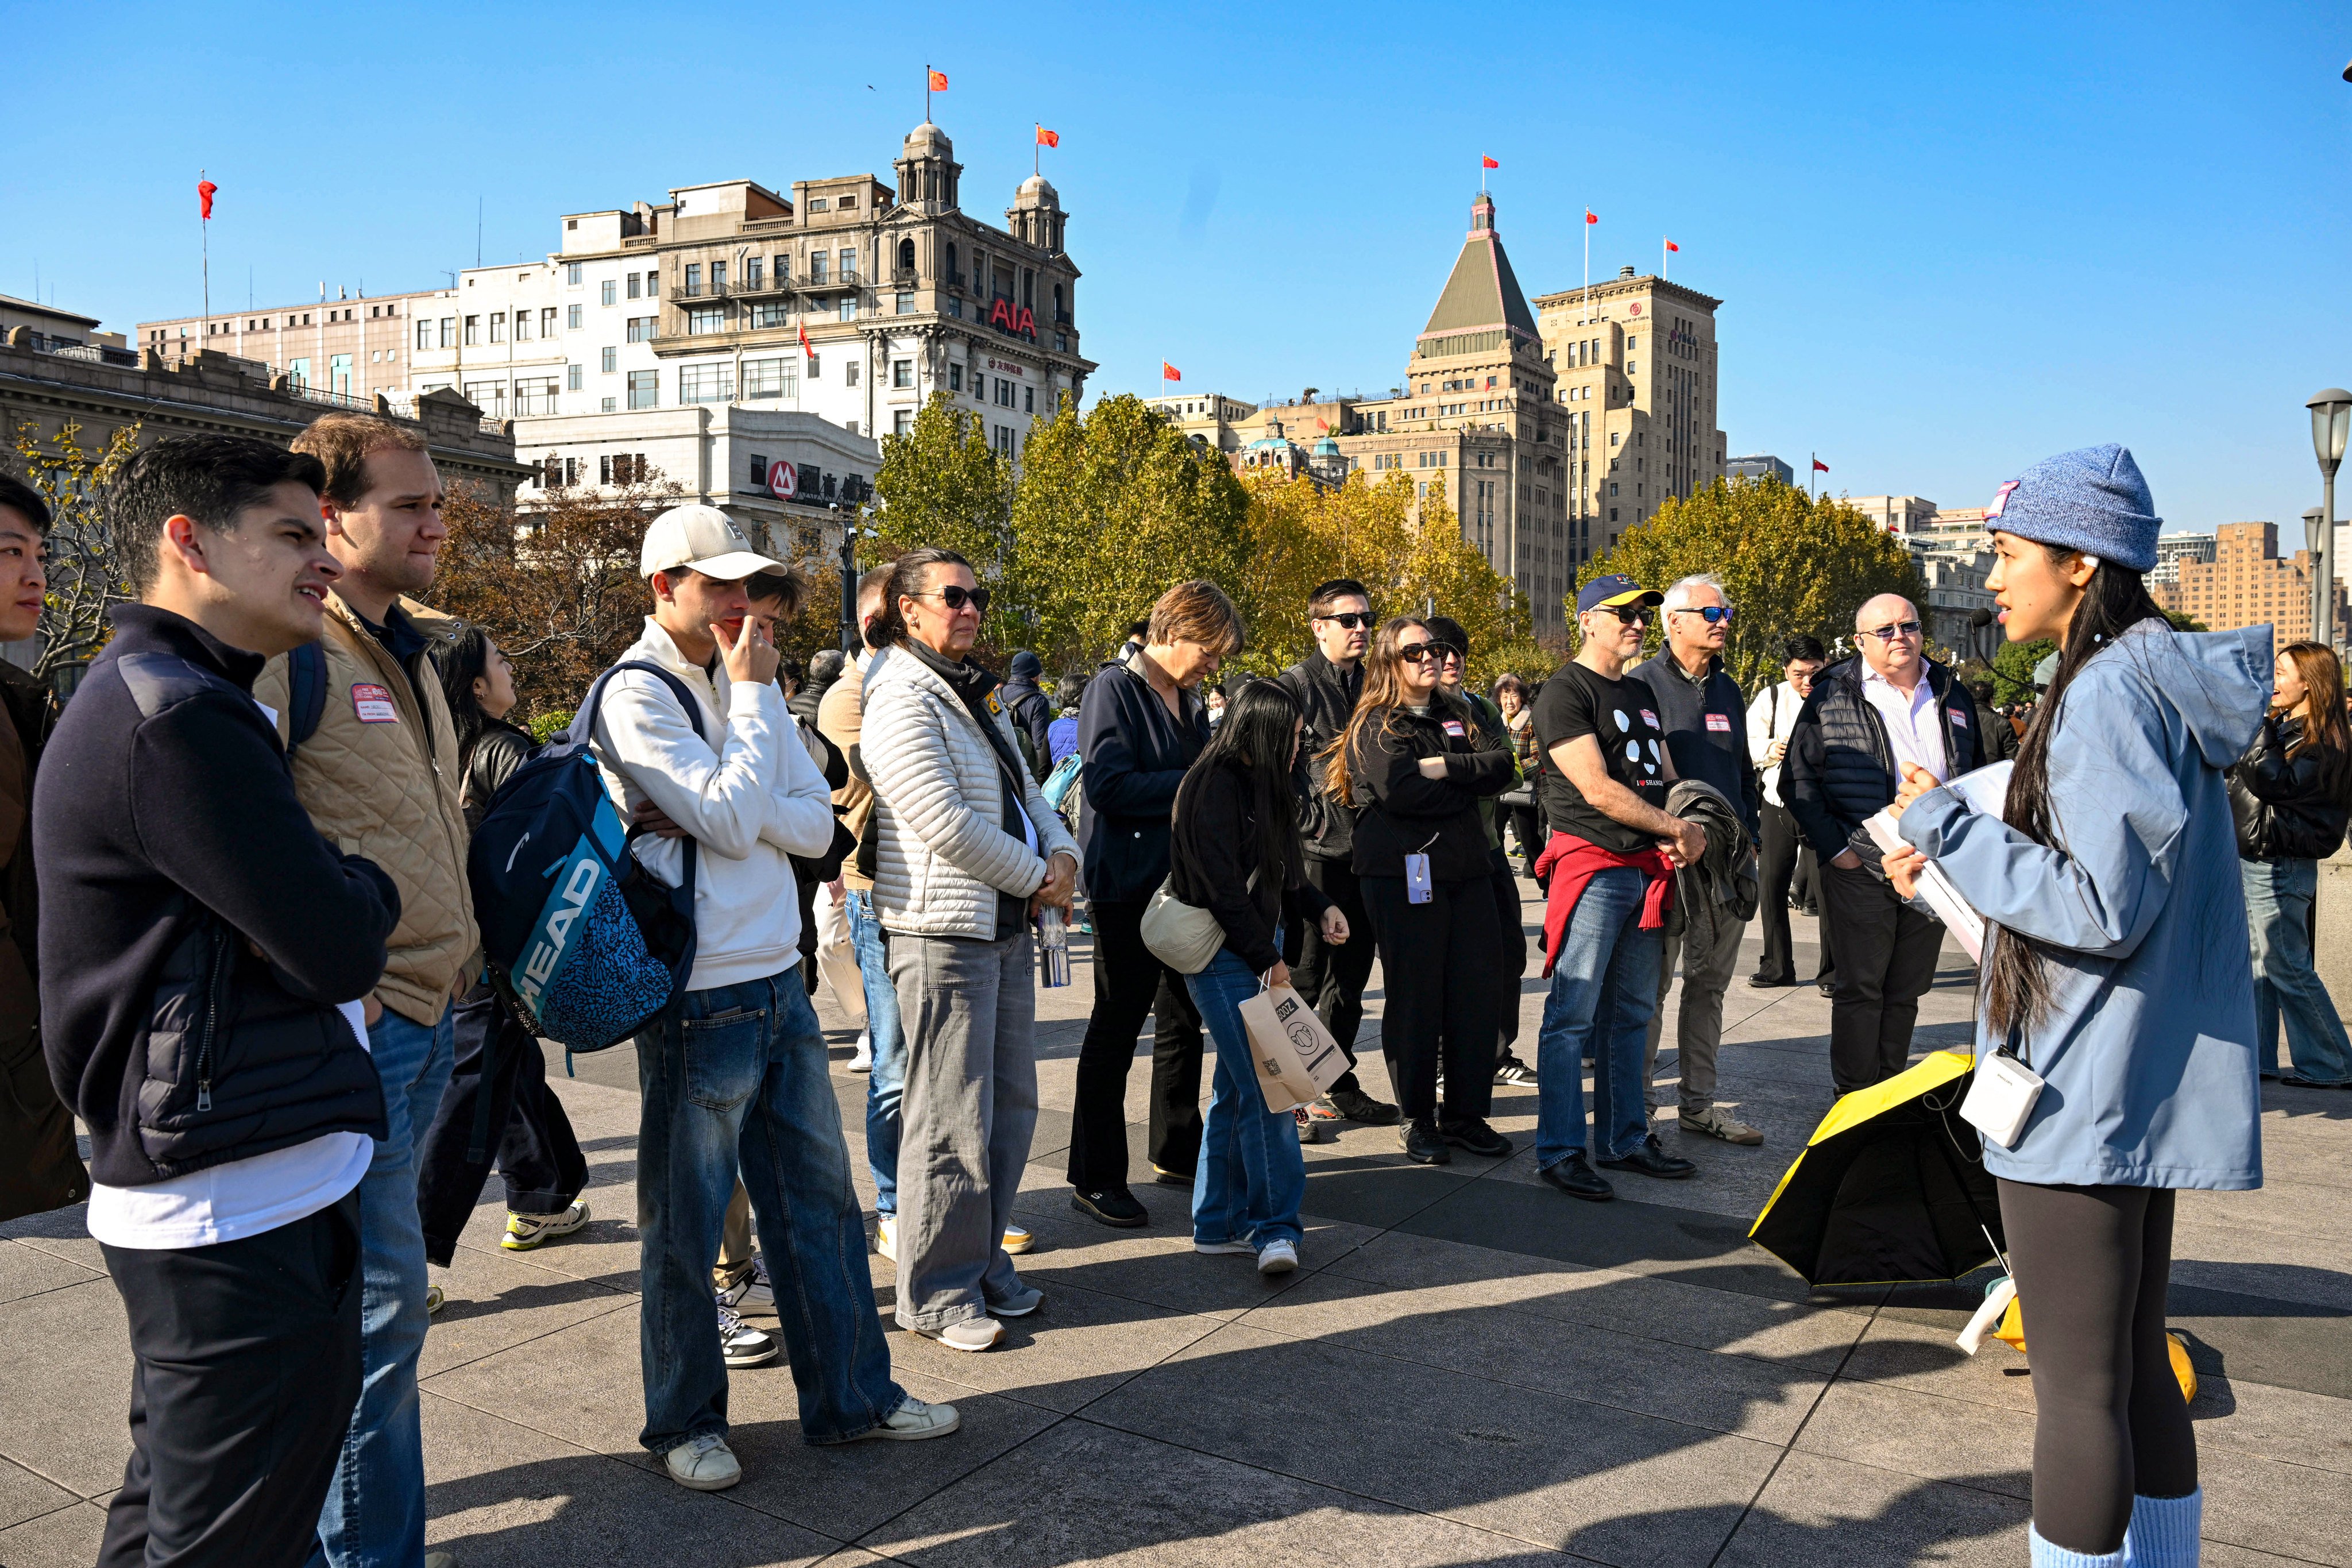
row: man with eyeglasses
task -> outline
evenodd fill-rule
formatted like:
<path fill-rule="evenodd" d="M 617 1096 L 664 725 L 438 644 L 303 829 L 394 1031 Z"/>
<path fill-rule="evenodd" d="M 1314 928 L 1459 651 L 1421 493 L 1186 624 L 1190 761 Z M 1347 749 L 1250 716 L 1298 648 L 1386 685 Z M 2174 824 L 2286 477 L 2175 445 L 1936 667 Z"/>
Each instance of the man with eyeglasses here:
<path fill-rule="evenodd" d="M 1745 841 L 1721 847 L 1730 867 L 1752 866 L 1761 805 L 1748 746 L 1742 696 L 1721 661 L 1735 614 L 1718 579 L 1699 574 L 1675 582 L 1664 595 L 1664 647 L 1631 673 L 1654 693 L 1667 751 L 1680 777 L 1713 785 L 1737 813 Z M 1683 878 L 1675 908 L 1667 914 L 1654 1011 L 1648 1026 L 1643 1080 L 1645 1103 L 1654 1095 L 1654 1063 L 1663 1031 L 1665 999 L 1679 958 L 1684 984 L 1676 1022 L 1680 1129 L 1745 1147 L 1762 1143 L 1762 1131 L 1723 1112 L 1714 1103 L 1724 997 L 1737 966 L 1747 919 L 1730 905 L 1706 911 L 1689 906 L 1708 878 Z"/>
<path fill-rule="evenodd" d="M 1886 879 L 1864 822 L 1894 800 L 1904 767 L 1916 764 L 1943 782 L 1987 761 L 1974 700 L 1948 668 L 1925 657 L 1922 622 L 1916 605 L 1890 593 L 1866 601 L 1854 618 L 1860 656 L 1833 665 L 1818 678 L 1790 735 L 1783 784 L 1798 824 L 1820 858 L 1822 918 L 1837 963 L 1831 1031 L 1832 1078 L 1840 1095 L 1869 1087 L 1905 1069 L 1919 1001 L 1933 982 L 1944 927 L 1902 898 Z"/>
<path fill-rule="evenodd" d="M 1321 583 L 1309 596 L 1308 616 L 1316 649 L 1277 677 L 1301 709 L 1304 727 L 1293 773 L 1308 878 L 1346 916 L 1352 932 L 1370 933 L 1372 928 L 1352 864 L 1354 816 L 1348 806 L 1324 790 L 1322 755 L 1344 730 L 1362 688 L 1362 659 L 1375 628 L 1368 589 L 1359 581 L 1342 578 Z M 1363 1016 L 1362 995 L 1376 952 L 1372 941 L 1329 945 L 1311 923 L 1302 933 L 1298 958 L 1291 967 L 1293 986 L 1310 1003 L 1348 1056 L 1351 1067 L 1309 1110 L 1319 1121 L 1347 1119 L 1371 1125 L 1395 1125 L 1401 1117 L 1397 1107 L 1365 1093 L 1354 1069 L 1356 1036 Z"/>

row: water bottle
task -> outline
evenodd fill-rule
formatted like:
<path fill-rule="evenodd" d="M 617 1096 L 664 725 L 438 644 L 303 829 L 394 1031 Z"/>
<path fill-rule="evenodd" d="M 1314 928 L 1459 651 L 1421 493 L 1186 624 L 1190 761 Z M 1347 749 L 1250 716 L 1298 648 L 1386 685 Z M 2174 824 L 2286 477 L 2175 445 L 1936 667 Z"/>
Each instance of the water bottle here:
<path fill-rule="evenodd" d="M 1039 948 L 1043 986 L 1062 987 L 1071 984 L 1067 938 L 1067 922 L 1066 911 L 1058 907 L 1047 906 L 1040 910 L 1038 917 Z"/>

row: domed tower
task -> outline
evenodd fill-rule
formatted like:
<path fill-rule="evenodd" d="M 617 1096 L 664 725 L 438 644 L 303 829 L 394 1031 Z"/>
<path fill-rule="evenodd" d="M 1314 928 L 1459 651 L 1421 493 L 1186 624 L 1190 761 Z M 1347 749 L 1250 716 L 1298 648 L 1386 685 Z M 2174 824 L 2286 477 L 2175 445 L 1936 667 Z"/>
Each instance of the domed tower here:
<path fill-rule="evenodd" d="M 906 136 L 900 156 L 894 164 L 898 183 L 898 199 L 900 206 L 929 216 L 956 210 L 961 165 L 954 161 L 951 141 L 940 128 L 927 121 Z"/>
<path fill-rule="evenodd" d="M 1066 218 L 1059 205 L 1057 191 L 1040 174 L 1033 174 L 1018 187 L 1014 205 L 1006 210 L 1007 229 L 1015 238 L 1054 256 L 1064 251 L 1064 230 Z"/>

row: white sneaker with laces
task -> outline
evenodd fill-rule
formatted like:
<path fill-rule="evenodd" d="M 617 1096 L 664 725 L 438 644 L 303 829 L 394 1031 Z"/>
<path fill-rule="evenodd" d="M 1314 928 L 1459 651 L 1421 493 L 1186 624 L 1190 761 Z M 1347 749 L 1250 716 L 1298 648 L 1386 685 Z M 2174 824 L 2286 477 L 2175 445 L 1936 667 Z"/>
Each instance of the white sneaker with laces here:
<path fill-rule="evenodd" d="M 559 1215 L 538 1215 L 509 1211 L 506 1231 L 499 1240 L 503 1249 L 526 1250 L 536 1247 L 545 1241 L 575 1233 L 584 1226 L 590 1217 L 588 1205 L 575 1201 Z"/>
<path fill-rule="evenodd" d="M 852 1058 L 845 1069 L 852 1073 L 861 1074 L 869 1073 L 872 1069 L 872 1054 L 870 1031 L 862 1031 L 856 1041 Z"/>
<path fill-rule="evenodd" d="M 751 1271 L 733 1285 L 718 1290 L 715 1296 L 719 1306 L 734 1309 L 737 1312 L 775 1316 L 775 1309 L 772 1289 L 763 1255 L 755 1253 Z"/>
<path fill-rule="evenodd" d="M 864 1439 L 902 1440 L 919 1440 L 949 1435 L 959 1429 L 961 1416 L 953 1405 L 946 1404 L 928 1404 L 908 1394 L 900 1409 L 880 1425 L 861 1435 Z"/>
<path fill-rule="evenodd" d="M 1297 1266 L 1297 1256 L 1295 1245 L 1287 1240 L 1275 1240 L 1257 1252 L 1257 1268 L 1261 1275 L 1270 1276 L 1294 1271 Z"/>
<path fill-rule="evenodd" d="M 692 1490 L 709 1491 L 730 1488 L 741 1479 L 741 1467 L 722 1436 L 713 1432 L 698 1435 L 663 1455 L 665 1466 L 674 1481 Z"/>
<path fill-rule="evenodd" d="M 963 1321 L 939 1331 L 919 1330 L 920 1333 L 950 1349 L 969 1352 L 983 1352 L 993 1347 L 1002 1337 L 1003 1329 L 993 1317 L 982 1317 Z"/>
<path fill-rule="evenodd" d="M 764 1365 L 776 1360 L 782 1352 L 775 1339 L 762 1331 L 749 1326 L 736 1311 L 723 1306 L 717 1309 L 723 1363 L 730 1368 L 748 1368 Z"/>

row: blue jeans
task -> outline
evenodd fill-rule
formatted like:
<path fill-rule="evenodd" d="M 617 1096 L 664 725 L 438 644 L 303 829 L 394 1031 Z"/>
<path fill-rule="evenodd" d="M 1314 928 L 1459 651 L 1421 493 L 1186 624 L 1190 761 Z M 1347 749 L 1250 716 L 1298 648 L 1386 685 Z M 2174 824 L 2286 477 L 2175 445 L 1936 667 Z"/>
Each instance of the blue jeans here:
<path fill-rule="evenodd" d="M 1216 1060 L 1192 1196 L 1193 1237 L 1197 1242 L 1250 1241 L 1259 1249 L 1278 1239 L 1298 1244 L 1303 1235 L 1299 1216 L 1306 1178 L 1294 1114 L 1267 1110 L 1239 1005 L 1260 990 L 1260 979 L 1231 950 L 1221 950 L 1207 969 L 1185 981 L 1215 1047 Z"/>
<path fill-rule="evenodd" d="M 1595 874 L 1579 898 L 1561 944 L 1544 1009 L 1538 1042 L 1538 1121 L 1535 1160 L 1544 1169 L 1588 1147 L 1581 1061 L 1590 1043 L 1594 1058 L 1594 1157 L 1606 1159 L 1633 1152 L 1649 1134 L 1643 1079 L 1648 1022 L 1654 1009 L 1663 932 L 1638 929 L 1647 879 L 1633 867 L 1611 867 Z"/>
<path fill-rule="evenodd" d="M 2316 1083 L 2337 1084 L 2352 1081 L 2352 1041 L 2314 965 L 2312 917 L 2316 889 L 2316 863 L 2309 858 L 2240 862 L 2251 931 L 2258 1057 L 2263 1072 L 2279 1071 L 2278 1037 L 2283 1020 L 2294 1073 Z"/>
<path fill-rule="evenodd" d="M 823 1037 L 796 965 L 765 979 L 685 994 L 679 1021 L 636 1036 L 642 1095 L 638 1174 L 641 1250 L 641 1357 L 647 1420 L 640 1442 L 658 1455 L 704 1433 L 726 1434 L 728 1380 L 719 1338 L 711 1272 L 739 1170 L 751 1201 L 798 1394 L 803 1441 L 817 1445 L 856 1439 L 898 1411 L 907 1395 L 894 1382 L 872 1291 L 862 1211 L 855 1196 Z"/>
<path fill-rule="evenodd" d="M 418 1205 L 418 1152 L 450 1078 L 455 1057 L 453 1014 L 446 1006 L 429 1028 L 387 1008 L 369 1030 L 371 1052 L 383 1086 L 388 1135 L 376 1142 L 370 1168 L 360 1186 L 363 1380 L 318 1527 L 324 1558 L 337 1568 L 413 1568 L 424 1555 L 425 1510 L 416 1366 L 428 1325 L 426 1253 Z"/>
<path fill-rule="evenodd" d="M 871 1062 L 866 1115 L 866 1152 L 877 1192 L 877 1215 L 890 1217 L 897 1213 L 897 1180 L 907 1054 L 898 996 L 887 969 L 883 931 L 874 910 L 871 890 L 847 889 L 846 913 L 866 1008 Z"/>

